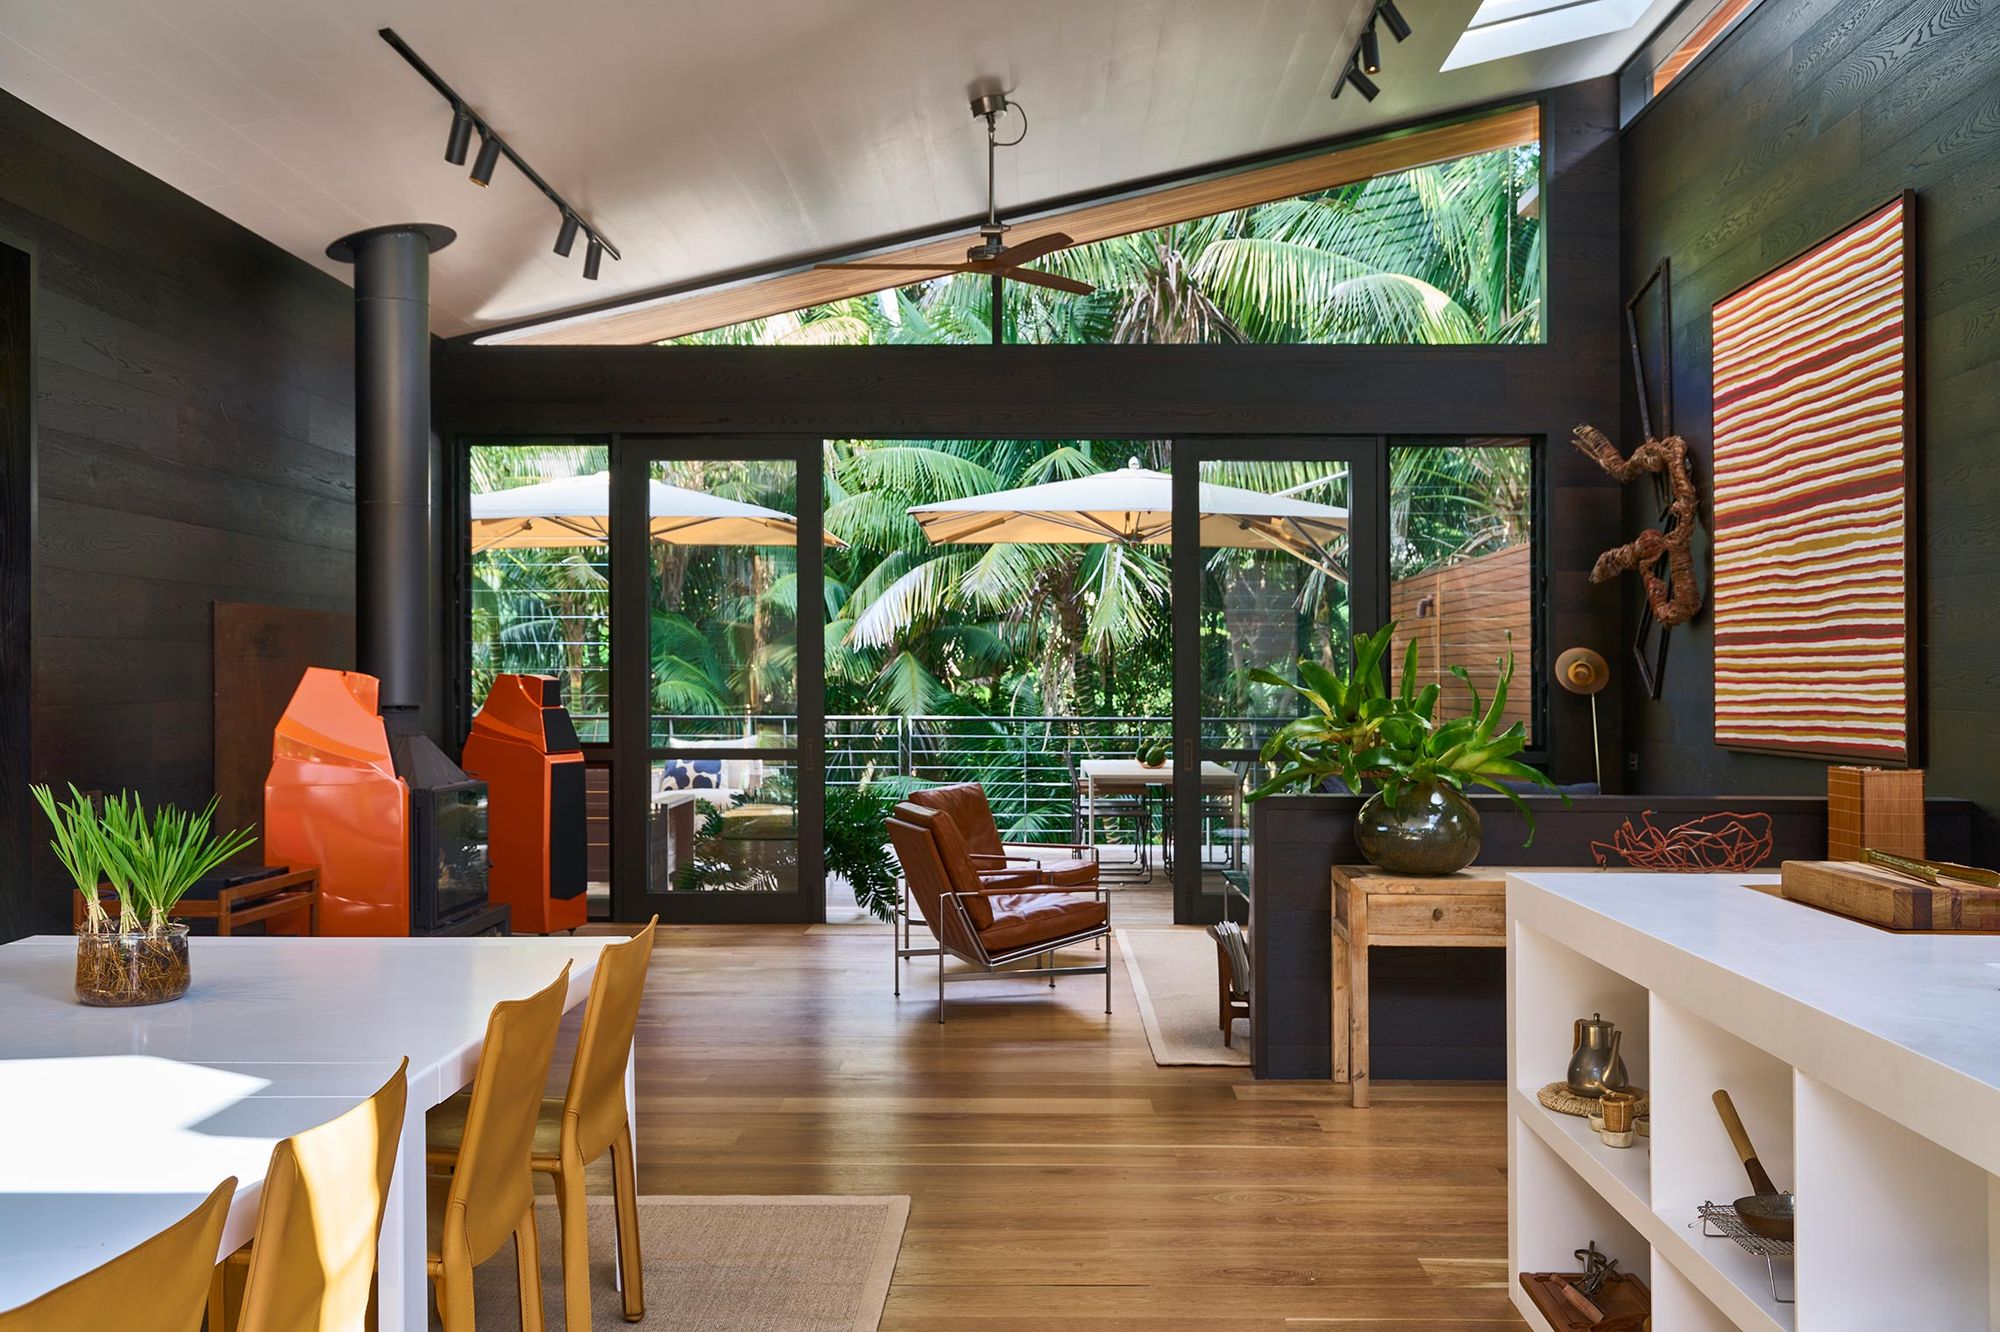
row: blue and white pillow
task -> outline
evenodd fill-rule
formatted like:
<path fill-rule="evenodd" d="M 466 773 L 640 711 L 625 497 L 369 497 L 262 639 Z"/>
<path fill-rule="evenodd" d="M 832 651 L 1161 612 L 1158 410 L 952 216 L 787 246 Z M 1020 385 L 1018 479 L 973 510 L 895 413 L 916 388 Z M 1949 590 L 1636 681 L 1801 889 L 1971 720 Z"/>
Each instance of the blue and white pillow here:
<path fill-rule="evenodd" d="M 720 784 L 721 759 L 671 759 L 664 761 L 659 786 L 661 790 L 719 789 Z"/>

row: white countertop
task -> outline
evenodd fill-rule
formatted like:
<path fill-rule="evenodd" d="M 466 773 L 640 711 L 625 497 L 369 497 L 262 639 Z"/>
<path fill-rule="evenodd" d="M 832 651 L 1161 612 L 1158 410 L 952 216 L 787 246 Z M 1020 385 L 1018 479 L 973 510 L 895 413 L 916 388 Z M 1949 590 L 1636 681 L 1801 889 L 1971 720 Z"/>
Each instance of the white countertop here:
<path fill-rule="evenodd" d="M 1996 1174 L 2000 1168 L 2000 1031 L 2000 936 L 1894 934 L 1747 888 L 1748 882 L 1774 883 L 1771 875 L 1524 872 L 1509 874 L 1509 908 L 1515 919 L 1583 955 L 1616 957 L 1616 970 L 1937 1143 Z"/>

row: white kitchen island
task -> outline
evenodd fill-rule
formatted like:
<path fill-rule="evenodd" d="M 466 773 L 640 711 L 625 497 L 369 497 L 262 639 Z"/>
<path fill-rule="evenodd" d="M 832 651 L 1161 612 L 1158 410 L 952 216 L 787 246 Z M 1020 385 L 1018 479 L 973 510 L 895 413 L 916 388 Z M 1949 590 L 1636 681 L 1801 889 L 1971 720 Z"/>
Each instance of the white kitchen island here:
<path fill-rule="evenodd" d="M 68 937 L 36 937 L 0 947 L 0 1218 L 0 1308 L 12 1308 L 124 1251 L 183 1215 L 227 1175 L 240 1181 L 221 1242 L 224 1255 L 251 1237 L 269 1153 L 276 1140 L 334 1118 L 372 1092 L 409 1056 L 408 1110 L 379 1253 L 379 1327 L 387 1332 L 426 1327 L 424 1132 L 426 1111 L 472 1081 L 492 1005 L 541 990 L 572 962 L 565 1009 L 586 997 L 605 938 L 497 939 L 197 938 L 190 941 L 193 985 L 185 998 L 161 1005 L 119 1009 L 83 1007 L 73 995 L 75 941 Z"/>
<path fill-rule="evenodd" d="M 1518 1284 L 1520 1271 L 1576 1271 L 1572 1252 L 1591 1240 L 1653 1288 L 1655 1332 L 1795 1329 L 1799 1332 L 2000 1329 L 2000 937 L 1891 934 L 1746 887 L 1774 876 L 1528 872 L 1508 876 L 1509 1289 L 1531 1327 L 1547 1328 Z M 1650 1089 L 1653 1135 L 1631 1149 L 1607 1149 L 1581 1120 L 1547 1111 L 1535 1092 L 1565 1074 L 1574 1018 L 1595 1013 L 1618 1023 L 1631 1080 Z M 1777 1261 L 1775 1297 L 1767 1264 L 1724 1239 L 1704 1238 L 1694 1211 L 1704 1201 L 1726 1204 L 1751 1190 L 1710 1099 L 1727 1088 L 1776 1183 L 1797 1193 L 1795 1256 Z"/>

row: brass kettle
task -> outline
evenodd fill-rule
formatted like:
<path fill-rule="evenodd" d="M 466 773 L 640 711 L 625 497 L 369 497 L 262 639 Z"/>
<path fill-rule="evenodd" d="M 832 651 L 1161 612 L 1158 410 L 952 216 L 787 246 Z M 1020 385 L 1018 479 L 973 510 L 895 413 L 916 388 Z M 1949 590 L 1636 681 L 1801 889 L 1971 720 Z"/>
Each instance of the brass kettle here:
<path fill-rule="evenodd" d="M 1595 1013 L 1589 1018 L 1576 1018 L 1573 1030 L 1573 1051 L 1566 1077 L 1568 1088 L 1583 1099 L 1597 1100 L 1607 1091 L 1624 1089 L 1628 1084 L 1626 1067 L 1618 1054 L 1621 1034 L 1612 1022 Z"/>

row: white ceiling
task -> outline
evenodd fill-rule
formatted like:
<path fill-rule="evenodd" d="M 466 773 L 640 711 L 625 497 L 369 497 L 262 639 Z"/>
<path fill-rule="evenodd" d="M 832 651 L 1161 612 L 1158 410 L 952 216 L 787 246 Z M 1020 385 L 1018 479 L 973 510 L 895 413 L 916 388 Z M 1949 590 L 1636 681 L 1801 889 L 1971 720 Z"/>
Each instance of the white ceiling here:
<path fill-rule="evenodd" d="M 1627 32 L 1438 73 L 1478 0 L 1400 0 L 1416 35 L 1399 47 L 1385 36 L 1381 98 L 1327 97 L 1373 0 L 428 0 L 0 0 L 0 87 L 327 272 L 326 243 L 349 231 L 401 220 L 445 223 L 460 240 L 435 258 L 433 326 L 444 335 L 473 331 L 969 217 L 984 209 L 983 129 L 965 106 L 972 83 L 997 80 L 1032 116 L 1028 141 L 1002 156 L 999 193 L 1004 210 L 1614 71 L 1674 4 L 1656 0 Z M 556 211 L 506 163 L 484 191 L 442 159 L 449 108 L 375 33 L 392 26 L 624 253 L 595 284 L 551 251 Z"/>

